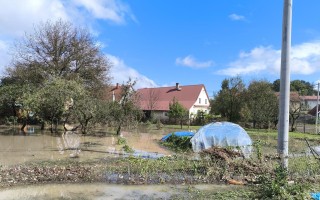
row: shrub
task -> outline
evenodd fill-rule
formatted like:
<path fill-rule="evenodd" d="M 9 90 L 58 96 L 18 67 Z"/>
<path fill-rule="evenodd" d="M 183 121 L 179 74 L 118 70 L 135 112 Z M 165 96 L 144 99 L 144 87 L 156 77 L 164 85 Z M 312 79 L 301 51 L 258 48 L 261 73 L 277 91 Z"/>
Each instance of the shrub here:
<path fill-rule="evenodd" d="M 122 137 L 119 137 L 117 143 L 119 145 L 127 144 L 126 143 L 126 139 Z"/>
<path fill-rule="evenodd" d="M 123 149 L 126 153 L 133 153 L 134 151 L 130 146 L 126 145 L 125 146 L 124 144 Z"/>
<path fill-rule="evenodd" d="M 273 176 L 269 174 L 260 176 L 258 179 L 259 185 L 258 184 L 257 198 L 260 199 L 305 199 L 305 197 L 309 195 L 306 190 L 311 188 L 306 184 L 295 183 L 289 184 L 288 179 L 288 174 L 287 170 L 280 166 L 274 170 L 274 174 Z"/>
<path fill-rule="evenodd" d="M 179 137 L 172 133 L 172 135 L 165 141 L 163 143 L 164 146 L 168 147 L 173 150 L 179 152 L 186 152 L 191 150 L 192 146 L 191 141 L 190 143 L 191 137 Z"/>

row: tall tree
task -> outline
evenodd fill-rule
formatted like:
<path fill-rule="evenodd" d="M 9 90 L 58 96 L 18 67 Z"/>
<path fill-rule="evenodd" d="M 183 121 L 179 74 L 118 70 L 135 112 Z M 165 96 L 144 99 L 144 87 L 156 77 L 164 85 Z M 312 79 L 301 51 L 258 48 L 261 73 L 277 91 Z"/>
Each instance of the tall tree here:
<path fill-rule="evenodd" d="M 280 79 L 276 79 L 272 84 L 272 87 L 275 92 L 280 92 Z"/>
<path fill-rule="evenodd" d="M 290 89 L 291 91 L 295 91 L 299 93 L 300 96 L 309 95 L 314 95 L 315 93 L 313 85 L 309 82 L 302 80 L 295 80 L 291 81 L 290 85 Z"/>
<path fill-rule="evenodd" d="M 242 108 L 243 104 L 243 100 L 242 100 L 245 89 L 245 85 L 240 77 L 231 77 L 233 78 L 223 80 L 221 85 L 221 89 L 215 97 L 213 101 L 212 102 L 211 109 L 211 113 L 214 114 L 220 114 L 222 117 L 227 118 L 228 121 L 232 122 L 236 122 L 240 120 L 241 116 L 240 112 Z"/>
<path fill-rule="evenodd" d="M 26 34 L 22 41 L 16 44 L 14 52 L 12 67 L 7 69 L 7 75 L 24 84 L 29 83 L 40 85 L 46 80 L 58 77 L 70 80 L 81 80 L 84 85 L 88 88 L 94 88 L 94 92 L 109 80 L 108 72 L 110 67 L 107 59 L 102 53 L 100 48 L 94 40 L 87 29 L 74 27 L 71 23 L 60 21 L 54 22 L 49 22 L 43 23 L 36 27 L 35 28 L 33 34 Z"/>
<path fill-rule="evenodd" d="M 312 95 L 316 94 L 313 84 L 310 83 L 310 82 L 302 80 L 292 80 L 290 83 L 290 91 L 298 92 L 300 96 L 301 94 L 302 96 L 306 95 Z M 280 90 L 280 79 L 278 79 L 273 82 L 272 87 L 275 92 L 279 92 Z"/>
<path fill-rule="evenodd" d="M 271 122 L 274 122 L 278 120 L 277 118 L 278 114 L 278 101 L 270 83 L 266 81 L 262 80 L 260 81 L 252 81 L 248 87 L 247 92 L 246 90 L 245 101 L 247 106 L 250 112 L 250 119 L 253 123 L 253 127 L 256 128 L 257 123 L 261 125 L 266 125 L 270 127 Z"/>
<path fill-rule="evenodd" d="M 103 97 L 104 86 L 109 84 L 109 74 L 110 64 L 93 38 L 87 29 L 75 27 L 70 23 L 61 21 L 54 22 L 47 22 L 35 27 L 34 32 L 30 34 L 26 34 L 24 38 L 16 44 L 13 54 L 13 61 L 10 67 L 6 69 L 6 75 L 1 81 L 3 91 L 10 91 L 11 95 L 0 91 L 0 95 L 1 103 L 7 107 L 11 107 L 13 115 L 16 115 L 15 111 L 18 104 L 24 111 L 30 110 L 38 115 L 42 119 L 48 121 L 52 124 L 52 120 L 60 120 L 63 113 L 63 105 L 68 98 L 73 98 L 80 95 L 91 98 Z M 89 101 L 81 101 L 87 105 L 77 106 L 84 109 L 83 113 L 91 112 L 87 109 L 93 104 Z M 82 92 L 77 91 L 80 87 Z M 82 95 L 84 90 L 86 95 Z"/>

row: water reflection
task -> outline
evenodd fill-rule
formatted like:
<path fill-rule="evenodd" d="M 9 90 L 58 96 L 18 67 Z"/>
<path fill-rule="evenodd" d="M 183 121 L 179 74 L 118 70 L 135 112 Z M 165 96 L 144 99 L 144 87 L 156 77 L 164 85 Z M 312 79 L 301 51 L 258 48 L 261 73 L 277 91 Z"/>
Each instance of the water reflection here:
<path fill-rule="evenodd" d="M 66 132 L 62 134 L 62 136 L 57 138 L 57 146 L 60 154 L 64 154 L 65 152 L 65 150 L 69 150 L 72 152 L 68 155 L 73 158 L 78 157 L 81 151 L 80 147 L 81 139 L 77 132 L 73 131 L 66 131 Z"/>
<path fill-rule="evenodd" d="M 195 185 L 191 186 L 187 185 L 138 185 L 112 185 L 96 183 L 91 184 L 53 184 L 34 186 L 17 187 L 0 191 L 0 200 L 35 199 L 44 199 L 48 200 L 55 199 L 97 199 L 162 199 L 194 199 L 195 194 L 189 193 L 193 191 L 197 191 L 203 194 L 207 191 L 232 191 L 237 190 L 238 186 L 226 185 Z"/>
<path fill-rule="evenodd" d="M 127 156 L 129 155 L 122 150 L 122 145 L 117 144 L 118 139 L 115 135 L 109 134 L 98 136 L 86 136 L 73 132 L 67 132 L 62 135 L 55 135 L 48 132 L 42 132 L 36 128 L 30 129 L 31 131 L 25 135 L 18 131 L 1 127 L 0 136 L 0 165 L 9 165 L 20 164 L 28 162 L 47 160 L 58 160 L 74 158 L 79 159 L 79 161 L 83 161 L 91 159 L 99 159 L 109 157 Z M 126 140 L 128 145 L 136 151 L 132 154 L 133 156 L 150 157 L 156 158 L 165 155 L 169 155 L 171 152 L 161 147 L 158 142 L 164 134 L 144 133 L 137 133 L 123 132 L 123 136 Z"/>

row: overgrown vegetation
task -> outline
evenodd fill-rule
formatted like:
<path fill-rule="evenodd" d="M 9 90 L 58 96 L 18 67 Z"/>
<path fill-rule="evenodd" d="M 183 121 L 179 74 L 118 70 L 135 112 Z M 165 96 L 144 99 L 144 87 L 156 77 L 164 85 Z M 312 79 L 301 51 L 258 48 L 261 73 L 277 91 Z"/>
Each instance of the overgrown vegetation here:
<path fill-rule="evenodd" d="M 161 144 L 177 152 L 187 152 L 192 150 L 192 145 L 190 141 L 191 139 L 191 137 L 186 137 L 188 136 L 183 137 L 179 137 L 172 133 L 172 135 L 165 141 L 161 142 Z"/>
<path fill-rule="evenodd" d="M 229 148 L 214 148 L 203 151 L 198 159 L 194 158 L 191 153 L 185 154 L 179 153 L 172 156 L 163 157 L 156 159 L 148 159 L 136 157 L 108 157 L 99 160 L 95 159 L 91 160 L 68 159 L 27 163 L 23 165 L 0 167 L 0 183 L 1 187 L 27 184 L 62 182 L 100 182 L 130 184 L 190 184 L 189 198 L 198 199 L 285 199 L 306 199 L 310 198 L 309 193 L 320 190 L 318 183 L 320 180 L 320 167 L 319 160 L 311 156 L 304 156 L 294 157 L 289 159 L 289 170 L 286 171 L 278 167 L 278 160 L 275 154 L 276 136 L 276 132 L 255 131 L 251 130 L 249 133 L 255 142 L 255 147 L 250 159 L 245 159 L 238 153 Z M 307 146 L 303 138 L 308 137 L 312 146 L 320 142 L 318 137 L 314 135 L 310 135 L 294 133 L 290 138 L 300 152 L 305 151 Z M 191 185 L 203 183 L 210 184 L 226 184 L 222 191 L 210 190 L 206 192 L 196 189 Z M 131 149 L 120 136 L 117 143 L 123 146 L 125 152 L 130 152 Z M 187 140 L 178 141 L 173 137 L 172 142 L 179 145 L 184 144 L 188 144 Z M 228 184 L 240 184 L 236 187 L 230 186 Z"/>
<path fill-rule="evenodd" d="M 256 198 L 261 199 L 280 199 L 278 200 L 287 199 L 304 199 L 309 196 L 310 186 L 309 184 L 305 182 L 299 183 L 292 181 L 289 180 L 288 171 L 280 166 L 277 166 L 272 174 L 268 174 L 260 175 L 257 182 L 258 183 L 257 187 Z"/>

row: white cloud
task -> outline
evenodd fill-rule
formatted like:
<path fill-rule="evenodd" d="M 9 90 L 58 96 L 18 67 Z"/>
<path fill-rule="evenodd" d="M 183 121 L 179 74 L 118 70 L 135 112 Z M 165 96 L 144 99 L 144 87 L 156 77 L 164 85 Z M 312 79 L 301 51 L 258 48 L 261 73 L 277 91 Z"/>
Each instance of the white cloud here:
<path fill-rule="evenodd" d="M 68 20 L 76 24 L 80 22 L 87 23 L 89 19 L 100 19 L 113 22 L 117 24 L 124 24 L 128 17 L 135 20 L 135 18 L 131 11 L 129 6 L 123 3 L 119 0 L 74 0 L 70 1 L 60 0 L 9 0 L 11 1 L 0 0 L 0 34 L 12 35 L 19 36 L 26 31 L 28 32 L 32 29 L 33 25 L 37 24 L 41 21 L 45 21 L 50 20 L 54 21 L 58 19 Z"/>
<path fill-rule="evenodd" d="M 113 78 L 113 83 L 119 83 L 121 84 L 126 82 L 130 78 L 137 81 L 136 86 L 136 88 L 155 87 L 157 87 L 157 84 L 152 80 L 145 76 L 141 74 L 136 70 L 126 65 L 123 60 L 115 56 L 108 54 L 107 57 L 112 64 L 111 71 L 111 75 Z"/>
<path fill-rule="evenodd" d="M 95 19 L 99 19 L 117 24 L 125 24 L 126 20 L 129 18 L 135 21 L 135 18 L 131 11 L 129 6 L 124 3 L 120 0 L 40 0 L 0 0 L 0 41 L 2 46 L 0 46 L 0 73 L 2 73 L 5 66 L 9 64 L 8 48 L 8 44 L 12 44 L 14 40 L 18 40 L 23 36 L 25 32 L 32 33 L 33 27 L 38 25 L 40 22 L 44 22 L 48 20 L 55 21 L 59 19 L 72 22 L 76 25 L 87 26 L 92 34 L 98 35 L 99 33 L 90 26 L 93 24 Z M 6 45 L 4 47 L 4 41 L 6 41 Z"/>
<path fill-rule="evenodd" d="M 88 12 L 95 18 L 98 19 L 108 20 L 118 24 L 124 24 L 126 20 L 127 17 L 131 18 L 132 20 L 136 21 L 135 17 L 132 13 L 129 6 L 125 4 L 119 0 L 73 0 L 74 4 L 78 7 L 82 7 L 83 8 Z"/>
<path fill-rule="evenodd" d="M 3 74 L 4 72 L 4 67 L 2 69 L 1 66 L 6 66 L 7 66 L 9 62 L 10 58 L 9 54 L 7 53 L 9 49 L 9 44 L 8 46 L 7 42 L 3 41 L 0 40 L 0 53 L 1 51 L 0 56 L 0 74 Z"/>
<path fill-rule="evenodd" d="M 236 21 L 245 21 L 246 19 L 244 16 L 233 13 L 234 14 L 230 14 L 229 17 L 231 20 Z"/>
<path fill-rule="evenodd" d="M 24 32 L 32 29 L 34 24 L 41 22 L 39 21 L 53 20 L 61 18 L 67 20 L 69 19 L 67 15 L 66 9 L 63 4 L 61 0 L 26 0 L 22 1 L 18 0 L 14 0 L 6 1 L 2 0 L 0 3 L 0 35 L 12 36 L 13 34 L 14 37 L 21 36 Z"/>
<path fill-rule="evenodd" d="M 196 60 L 193 56 L 189 55 L 183 58 L 179 58 L 181 57 L 176 58 L 176 62 L 174 62 L 178 65 L 187 66 L 187 67 L 196 68 L 204 68 L 209 67 L 213 65 L 213 61 L 208 61 L 200 62 Z"/>
<path fill-rule="evenodd" d="M 230 63 L 228 68 L 224 69 L 218 71 L 218 74 L 235 76 L 233 75 L 241 75 L 263 73 L 275 74 L 279 74 L 281 65 L 281 50 L 274 49 L 270 46 L 266 47 L 265 46 L 261 46 L 255 48 L 248 52 L 241 52 L 238 59 Z M 308 75 L 320 70 L 320 41 L 314 41 L 292 46 L 291 51 L 291 55 L 290 69 L 291 73 L 295 74 L 299 74 Z"/>

